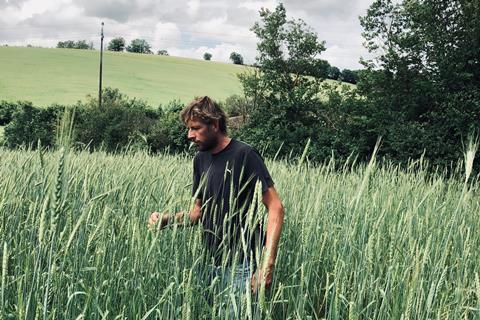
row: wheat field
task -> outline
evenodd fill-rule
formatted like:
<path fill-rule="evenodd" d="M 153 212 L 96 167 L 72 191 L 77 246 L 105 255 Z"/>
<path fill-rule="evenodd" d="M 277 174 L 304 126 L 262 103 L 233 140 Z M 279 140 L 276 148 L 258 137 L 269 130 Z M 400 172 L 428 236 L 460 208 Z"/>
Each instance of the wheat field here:
<path fill-rule="evenodd" d="M 454 176 L 448 177 L 440 172 L 428 174 L 424 160 L 413 161 L 405 168 L 387 164 L 346 165 L 341 169 L 335 168 L 335 160 L 316 166 L 304 161 L 266 161 L 285 207 L 285 219 L 272 288 L 253 295 L 248 290 L 236 300 L 227 290 L 221 292 L 196 280 L 203 267 L 202 258 L 201 226 L 182 228 L 175 225 L 157 232 L 147 230 L 146 221 L 153 210 L 170 211 L 186 209 L 191 205 L 191 155 L 153 155 L 140 151 L 116 155 L 59 150 L 50 152 L 24 150 L 10 151 L 2 149 L 0 155 L 0 247 L 1 269 L 0 318 L 11 319 L 223 319 L 225 306 L 235 302 L 239 304 L 239 319 L 480 319 L 480 204 L 478 176 L 464 177 L 465 165 L 460 163 Z"/>

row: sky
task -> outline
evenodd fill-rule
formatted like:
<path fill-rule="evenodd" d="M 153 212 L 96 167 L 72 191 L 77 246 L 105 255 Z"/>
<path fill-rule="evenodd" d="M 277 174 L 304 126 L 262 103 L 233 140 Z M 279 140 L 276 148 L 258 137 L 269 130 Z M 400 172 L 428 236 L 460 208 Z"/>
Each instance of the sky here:
<path fill-rule="evenodd" d="M 0 44 L 25 46 L 29 44 L 34 46 L 55 47 L 58 41 L 73 40 L 91 40 L 96 48 L 100 47 L 100 36 L 101 21 L 105 23 L 104 32 L 106 44 L 114 37 L 124 37 L 128 43 L 134 38 L 143 38 L 150 43 L 154 52 L 161 49 L 167 50 L 170 55 L 202 59 L 204 52 L 210 52 L 214 61 L 229 62 L 230 53 L 234 51 L 242 54 L 246 63 L 255 62 L 257 40 L 251 28 L 255 22 L 260 20 L 259 11 L 262 8 L 274 9 L 278 4 L 278 0 L 249 0 L 243 1 L 221 0 L 46 0 L 0 0 Z M 368 57 L 368 53 L 362 45 L 361 28 L 358 17 L 363 16 L 373 0 L 283 0 L 289 18 L 302 19 L 318 34 L 319 40 L 325 41 L 327 50 L 321 54 L 321 58 L 340 68 L 357 69 L 362 68 L 359 63 L 360 57 Z"/>

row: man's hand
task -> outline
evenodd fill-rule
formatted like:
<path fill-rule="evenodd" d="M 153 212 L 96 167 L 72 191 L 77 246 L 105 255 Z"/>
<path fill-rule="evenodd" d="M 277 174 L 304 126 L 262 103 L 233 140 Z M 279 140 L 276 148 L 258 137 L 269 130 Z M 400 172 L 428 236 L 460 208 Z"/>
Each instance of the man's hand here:
<path fill-rule="evenodd" d="M 257 269 L 257 270 L 253 275 L 251 281 L 251 285 L 252 291 L 255 295 L 256 294 L 264 282 L 266 290 L 270 287 L 273 280 L 273 275 L 274 267 L 272 264 L 271 266 L 267 266 L 262 268 Z"/>
<path fill-rule="evenodd" d="M 150 217 L 148 221 L 148 228 L 151 230 L 153 230 L 156 224 L 160 219 L 161 215 L 159 212 L 153 212 L 150 216 Z"/>

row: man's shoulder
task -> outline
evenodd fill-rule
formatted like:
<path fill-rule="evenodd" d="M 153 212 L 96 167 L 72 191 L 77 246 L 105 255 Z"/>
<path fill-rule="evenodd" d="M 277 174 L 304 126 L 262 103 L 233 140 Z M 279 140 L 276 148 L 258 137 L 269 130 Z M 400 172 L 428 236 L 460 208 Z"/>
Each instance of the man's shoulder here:
<path fill-rule="evenodd" d="M 236 150 L 245 154 L 247 154 L 253 151 L 257 152 L 256 151 L 255 148 L 248 144 L 248 143 L 238 140 L 234 139 Z"/>
<path fill-rule="evenodd" d="M 205 151 L 198 151 L 195 155 L 192 162 L 197 163 L 207 160 L 207 159 L 210 155 L 209 152 Z"/>

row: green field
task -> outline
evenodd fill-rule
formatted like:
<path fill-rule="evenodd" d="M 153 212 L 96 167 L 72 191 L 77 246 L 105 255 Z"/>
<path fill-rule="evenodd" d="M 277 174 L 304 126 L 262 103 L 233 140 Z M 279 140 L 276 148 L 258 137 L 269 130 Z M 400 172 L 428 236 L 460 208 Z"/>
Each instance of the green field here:
<path fill-rule="evenodd" d="M 176 99 L 186 102 L 199 95 L 209 95 L 218 100 L 223 100 L 230 95 L 243 92 L 236 74 L 245 71 L 246 67 L 230 64 L 174 57 L 125 53 L 117 53 L 106 51 L 104 55 L 104 69 L 103 86 L 113 87 L 130 96 L 146 100 L 153 106 Z M 84 99 L 87 94 L 97 95 L 98 91 L 99 51 L 66 49 L 24 48 L 16 47 L 0 47 L 0 100 L 14 101 L 19 100 L 31 101 L 36 105 L 48 105 L 52 103 L 71 104 Z"/>
<path fill-rule="evenodd" d="M 172 210 L 190 207 L 191 158 L 184 156 L 150 156 L 142 152 L 115 156 L 102 153 L 47 153 L 0 150 L 0 251 L 1 267 L 0 319 L 222 319 L 223 306 L 233 303 L 229 288 L 219 292 L 215 286 L 202 284 L 198 278 L 204 269 L 200 225 L 186 229 L 174 227 L 157 232 L 147 231 L 146 222 L 151 210 Z M 463 168 L 458 171 L 459 180 L 438 175 L 428 175 L 422 162 L 412 163 L 407 170 L 391 165 L 372 165 L 335 171 L 333 163 L 315 167 L 291 163 L 266 161 L 284 203 L 286 215 L 272 289 L 253 297 L 248 290 L 236 302 L 240 307 L 239 319 L 478 319 L 480 315 L 480 209 L 478 176 L 467 183 L 462 182 Z"/>

